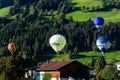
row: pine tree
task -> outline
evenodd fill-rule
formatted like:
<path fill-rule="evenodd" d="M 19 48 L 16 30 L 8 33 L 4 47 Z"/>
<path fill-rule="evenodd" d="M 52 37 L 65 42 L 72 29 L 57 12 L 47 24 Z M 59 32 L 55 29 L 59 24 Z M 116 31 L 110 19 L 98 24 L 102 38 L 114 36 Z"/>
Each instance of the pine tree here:
<path fill-rule="evenodd" d="M 103 70 L 101 77 L 102 79 L 103 80 L 103 79 L 108 80 L 115 80 L 116 76 L 117 78 L 117 73 L 118 73 L 117 69 L 115 65 L 107 65 Z"/>
<path fill-rule="evenodd" d="M 95 69 L 96 73 L 100 73 L 98 72 L 103 69 L 105 67 L 106 63 L 104 56 L 100 55 L 97 59 L 95 65 Z"/>
<path fill-rule="evenodd" d="M 23 69 L 21 64 L 19 63 L 21 63 L 21 59 L 17 58 L 12 57 L 14 56 L 10 56 L 8 57 L 4 57 L 0 59 L 0 80 L 22 80 L 24 75 L 24 69 Z"/>

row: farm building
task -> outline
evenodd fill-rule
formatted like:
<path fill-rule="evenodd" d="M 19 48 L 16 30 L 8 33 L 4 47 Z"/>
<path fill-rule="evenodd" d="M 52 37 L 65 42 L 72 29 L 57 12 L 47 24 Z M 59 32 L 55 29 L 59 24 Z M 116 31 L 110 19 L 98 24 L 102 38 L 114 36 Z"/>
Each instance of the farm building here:
<path fill-rule="evenodd" d="M 38 67 L 36 69 L 36 80 L 42 80 L 42 79 L 45 73 L 46 74 L 50 74 L 51 78 L 51 80 L 80 80 L 84 79 L 85 80 L 89 80 L 89 68 L 86 66 L 77 61 L 73 60 L 68 60 L 70 61 L 53 61 L 55 62 L 51 61 L 48 61 L 44 63 Z"/>

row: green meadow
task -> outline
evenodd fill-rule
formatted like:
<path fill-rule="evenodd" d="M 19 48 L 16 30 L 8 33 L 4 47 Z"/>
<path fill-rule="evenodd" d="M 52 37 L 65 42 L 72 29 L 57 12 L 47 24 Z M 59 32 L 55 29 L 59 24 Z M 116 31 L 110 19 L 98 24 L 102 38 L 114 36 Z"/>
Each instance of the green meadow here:
<path fill-rule="evenodd" d="M 0 9 L 0 17 L 6 17 L 9 13 L 9 11 L 12 6 L 8 6 L 10 7 L 7 7 Z"/>
<path fill-rule="evenodd" d="M 102 55 L 101 52 L 96 52 L 90 51 L 88 52 L 79 52 L 80 57 L 79 55 L 79 57 L 74 59 L 75 60 L 76 60 L 84 64 L 91 62 L 91 58 L 94 57 L 99 57 L 97 56 Z M 108 60 L 113 59 L 120 60 L 120 51 L 109 51 L 111 52 L 106 52 L 104 56 L 106 60 L 106 61 L 110 61 Z M 52 61 L 54 61 L 59 60 L 57 61 L 62 60 L 70 60 L 70 58 L 68 54 L 58 54 L 58 55 L 53 57 L 51 60 Z"/>
<path fill-rule="evenodd" d="M 100 11 L 88 12 L 84 12 L 80 10 L 77 10 L 73 12 L 66 14 L 67 19 L 68 18 L 72 16 L 73 20 L 78 21 L 87 21 L 88 19 L 92 19 L 92 21 L 95 17 L 100 16 L 104 18 L 105 20 L 105 22 L 115 22 L 120 21 L 120 10 L 115 8 L 113 9 L 112 9 L 105 11 Z M 84 6 L 84 5 L 89 7 L 96 6 L 100 6 L 103 4 L 99 1 L 87 0 L 71 0 L 71 3 L 75 4 L 73 5 L 75 6 L 80 8 L 80 7 Z"/>
<path fill-rule="evenodd" d="M 68 19 L 71 15 L 73 18 L 73 20 L 78 21 L 86 21 L 90 19 L 92 19 L 92 21 L 95 17 L 100 16 L 104 18 L 105 20 L 105 22 L 115 22 L 120 21 L 120 10 L 116 10 L 118 11 L 113 11 L 99 12 L 87 12 L 77 11 L 67 14 L 66 18 L 67 17 Z"/>
<path fill-rule="evenodd" d="M 76 7 L 80 7 L 85 6 L 89 7 L 96 6 L 100 6 L 101 8 L 102 4 L 101 1 L 98 0 L 98 1 L 93 0 L 95 1 L 91 0 L 71 0 L 71 3 L 74 3 Z"/>

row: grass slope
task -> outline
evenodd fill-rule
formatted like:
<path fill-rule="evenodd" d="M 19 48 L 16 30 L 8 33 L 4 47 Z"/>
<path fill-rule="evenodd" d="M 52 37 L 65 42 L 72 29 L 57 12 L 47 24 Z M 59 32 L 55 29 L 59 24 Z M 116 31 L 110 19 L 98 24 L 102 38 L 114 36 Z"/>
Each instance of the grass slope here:
<path fill-rule="evenodd" d="M 9 11 L 12 6 L 8 6 L 10 7 L 7 7 L 0 9 L 0 17 L 6 17 L 9 13 Z"/>
<path fill-rule="evenodd" d="M 89 51 L 91 52 L 82 52 L 78 53 L 81 55 L 79 57 L 74 59 L 75 60 L 76 60 L 84 64 L 91 62 L 91 60 L 92 56 L 97 57 L 102 54 L 100 53 L 102 52 L 95 52 Z M 120 60 L 120 51 L 112 51 L 110 52 L 106 52 L 105 57 L 106 61 L 107 61 L 111 59 L 113 59 Z M 50 60 L 53 61 L 59 60 L 57 61 L 62 60 L 70 60 L 69 55 L 67 54 L 59 54 L 58 56 L 55 56 Z"/>
<path fill-rule="evenodd" d="M 95 17 L 100 16 L 104 18 L 105 20 L 105 22 L 113 22 L 120 21 L 120 17 L 119 19 L 120 14 L 120 10 L 116 10 L 118 11 L 113 11 L 99 12 L 87 12 L 77 11 L 67 14 L 66 18 L 67 17 L 68 19 L 71 15 L 73 18 L 73 20 L 78 21 L 86 21 L 90 18 L 93 20 Z"/>
<path fill-rule="evenodd" d="M 113 22 L 120 21 L 120 17 L 119 19 L 120 13 L 120 9 L 113 9 L 106 11 L 92 12 L 84 12 L 80 10 L 75 11 L 67 14 L 66 16 L 68 19 L 71 15 L 73 18 L 73 20 L 78 21 L 86 21 L 90 18 L 93 20 L 95 17 L 100 16 L 104 18 L 105 20 L 105 22 Z M 71 0 L 71 2 L 75 4 L 73 5 L 79 7 L 85 6 L 84 5 L 89 7 L 96 6 L 102 6 L 102 3 L 100 1 L 86 0 L 82 1 L 84 0 Z"/>
<path fill-rule="evenodd" d="M 98 0 L 94 1 L 96 0 L 92 1 L 94 0 L 71 0 L 71 2 L 75 4 L 76 7 L 80 7 L 85 6 L 89 7 L 96 6 L 100 6 L 101 8 L 102 4 L 101 1 L 96 1 Z"/>

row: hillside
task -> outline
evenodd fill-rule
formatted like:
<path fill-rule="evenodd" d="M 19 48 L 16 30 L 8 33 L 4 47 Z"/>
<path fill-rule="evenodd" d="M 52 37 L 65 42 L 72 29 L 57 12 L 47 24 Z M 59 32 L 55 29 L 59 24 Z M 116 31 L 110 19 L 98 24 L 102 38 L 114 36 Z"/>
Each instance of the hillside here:
<path fill-rule="evenodd" d="M 119 63 L 120 59 L 120 17 L 119 19 L 120 13 L 120 0 L 11 0 L 0 0 L 0 2 L 2 1 L 3 2 L 0 6 L 0 61 L 0 80 L 24 80 L 24 72 L 26 68 L 29 69 L 34 66 L 41 64 L 49 60 L 51 61 L 62 60 L 68 60 L 73 59 L 78 61 L 88 66 L 88 67 L 97 69 L 96 72 L 101 71 L 105 66 L 107 60 L 107 64 L 114 65 L 114 70 L 112 67 L 112 73 L 116 68 L 117 67 L 113 64 Z M 61 47 L 60 43 L 56 43 L 54 42 L 51 47 L 50 41 L 51 36 L 56 35 L 54 34 L 59 34 L 64 36 L 65 38 L 66 39 L 62 38 L 66 44 L 65 45 L 61 51 L 61 49 L 57 50 L 53 49 L 53 45 L 56 45 Z M 109 40 L 110 38 L 109 42 L 107 41 L 107 46 L 104 44 L 98 46 L 100 47 L 102 51 L 106 50 L 106 54 L 101 56 L 100 57 L 101 53 L 96 44 L 96 40 L 101 36 L 107 36 Z M 93 22 L 93 19 L 98 16 L 102 16 L 105 20 L 105 24 L 103 24 L 101 29 L 98 30 Z M 4 1 L 8 1 L 5 6 Z M 7 44 L 12 43 L 11 46 Z M 112 79 L 105 79 L 108 80 L 114 80 Z M 109 71 L 105 72 L 108 74 Z M 11 1 L 12 3 L 8 2 Z M 102 48 L 105 47 L 106 49 Z M 55 40 L 57 39 L 52 39 Z M 107 77 L 103 78 L 104 79 Z"/>
<path fill-rule="evenodd" d="M 29 2 L 29 0 L 23 1 L 25 0 L 21 0 L 21 3 L 19 0 L 15 2 L 14 1 L 14 5 L 6 8 L 1 9 L 0 13 L 1 12 L 5 12 L 3 13 L 5 14 L 1 13 L 2 17 L 0 19 L 0 37 L 1 35 L 0 44 L 0 55 L 1 57 L 10 55 L 10 53 L 7 49 L 7 47 L 8 43 L 13 42 L 17 44 L 17 50 L 14 55 L 18 55 L 25 59 L 31 59 L 31 57 L 33 61 L 39 62 L 43 62 L 49 59 L 51 59 L 55 56 L 48 57 L 44 59 L 44 58 L 40 56 L 45 56 L 51 54 L 56 55 L 56 54 L 49 44 L 49 40 L 52 35 L 56 34 L 60 34 L 65 36 L 67 41 L 67 43 L 64 49 L 62 51 L 64 55 L 65 52 L 68 56 L 68 54 L 91 51 L 98 51 L 98 49 L 95 43 L 97 38 L 102 35 L 105 35 L 111 38 L 112 42 L 112 45 L 110 51 L 115 50 L 119 50 L 120 48 L 120 34 L 120 30 L 119 13 L 119 9 L 112 5 L 111 7 L 113 8 L 108 8 L 108 5 L 103 7 L 102 5 L 103 3 L 99 1 L 96 1 L 92 2 L 92 0 L 87 1 L 87 0 L 84 1 L 80 0 L 71 0 L 71 3 L 66 0 L 53 0 L 53 2 L 50 1 L 52 0 L 46 0 L 46 2 L 43 1 L 45 0 L 37 0 L 33 1 L 33 0 L 28 4 L 25 3 Z M 97 16 L 103 16 L 108 24 L 105 24 L 99 33 L 98 31 L 93 23 L 93 19 Z M 85 6 L 80 5 L 83 4 L 81 3 L 87 4 L 91 3 L 91 1 L 93 5 Z M 93 9 L 87 10 L 86 10 L 86 7 L 89 7 Z M 99 2 L 100 3 L 99 5 L 95 5 Z M 99 9 L 95 7 L 100 6 Z M 85 7 L 85 9 L 82 9 L 83 6 Z M 92 8 L 94 6 L 95 10 Z M 70 57 L 66 57 L 66 59 L 69 58 Z M 73 16 L 74 17 L 69 17 L 69 16 Z M 4 14 L 5 16 L 4 18 L 3 16 Z M 111 22 L 112 20 L 114 23 Z M 109 23 L 110 20 L 111 23 Z M 117 14 L 115 15 L 112 14 Z"/>
<path fill-rule="evenodd" d="M 67 14 L 67 18 L 69 18 L 71 15 L 75 21 L 86 21 L 90 19 L 92 19 L 92 21 L 95 17 L 100 16 L 104 18 L 105 20 L 105 22 L 119 22 L 120 20 L 119 15 L 120 17 L 120 10 L 116 9 L 112 9 L 111 11 L 107 11 L 93 12 L 87 12 L 77 11 L 70 13 Z"/>
<path fill-rule="evenodd" d="M 120 11 L 119 7 L 115 6 L 113 5 L 117 5 L 119 6 L 120 4 L 119 4 L 120 2 L 112 1 L 112 2 L 108 0 L 107 0 L 104 2 L 101 1 L 103 0 L 98 0 L 100 1 L 96 0 L 92 1 L 94 0 L 83 0 L 85 1 L 79 0 L 71 0 L 71 2 L 74 6 L 78 8 L 77 10 L 67 14 L 68 15 L 66 15 L 68 19 L 71 15 L 75 21 L 87 21 L 88 19 L 92 19 L 92 21 L 95 17 L 100 16 L 105 18 L 105 22 L 115 22 L 120 21 L 119 15 L 120 17 Z M 105 4 L 110 4 L 106 6 L 105 5 Z"/>
<path fill-rule="evenodd" d="M 67 5 L 69 5 L 68 3 L 62 7 L 62 6 L 58 8 L 58 13 L 62 11 L 67 14 L 66 15 L 66 16 L 68 20 L 71 16 L 72 17 L 74 21 L 86 21 L 90 19 L 92 19 L 92 21 L 95 17 L 100 16 L 104 18 L 106 23 L 111 22 L 118 22 L 120 21 L 119 17 L 120 15 L 120 11 L 119 7 L 120 3 L 119 1 L 113 1 L 105 0 L 107 1 L 98 0 L 100 1 L 96 0 L 83 0 L 85 1 L 81 0 L 70 0 L 70 6 Z M 10 3 L 10 2 L 7 3 L 13 5 L 14 2 L 14 7 L 10 10 L 10 14 L 8 15 L 11 15 L 10 19 L 14 19 L 16 15 L 22 15 L 20 16 L 24 15 L 25 12 L 26 14 L 26 9 L 30 7 L 27 7 L 26 3 L 30 1 L 29 0 L 23 1 L 24 0 L 16 2 L 15 1 Z M 47 17 L 46 16 L 50 17 L 51 13 L 55 12 L 54 16 L 56 14 L 57 6 L 55 10 L 55 7 L 53 7 L 59 4 L 54 4 L 54 6 L 53 5 L 52 7 L 48 5 L 49 6 L 43 7 L 45 6 L 38 6 L 38 4 L 35 4 L 36 8 L 33 7 L 33 11 L 30 12 L 33 13 L 34 11 L 38 12 L 42 12 L 40 11 L 36 11 L 40 8 L 44 10 L 46 9 L 48 13 L 49 14 L 43 17 Z M 7 7 L 6 8 L 5 10 L 4 8 L 0 10 L 1 14 L 1 18 L 2 16 L 4 17 L 6 16 L 9 11 Z M 34 1 L 31 1 L 30 4 L 33 5 Z M 46 1 L 47 4 L 49 4 L 49 1 Z M 44 21 L 45 18 L 40 18 Z M 31 8 L 30 10 L 32 10 L 32 5 Z M 8 12 L 4 12 L 4 11 L 8 11 Z M 41 1 L 40 5 L 42 3 Z M 61 2 L 60 4 L 62 4 Z M 45 3 L 44 5 L 46 5 Z M 18 5 L 20 6 L 17 6 Z M 25 7 L 22 7 L 23 6 Z M 66 7 L 67 6 L 69 7 Z M 24 12 L 21 12 L 22 11 Z M 6 14 L 3 14 L 4 13 Z"/>
<path fill-rule="evenodd" d="M 9 15 L 10 8 L 13 6 L 9 6 L 1 9 L 0 10 L 0 17 L 5 17 Z"/>
<path fill-rule="evenodd" d="M 73 58 L 69 58 L 71 57 L 67 54 L 59 54 L 59 56 L 54 56 L 56 57 L 51 58 L 51 61 L 55 61 L 58 60 L 56 61 L 62 60 L 66 60 L 73 59 L 78 61 L 84 64 L 90 63 L 92 59 L 92 57 L 99 57 L 97 56 L 102 55 L 101 52 L 95 52 L 90 51 L 86 52 L 80 52 L 78 53 L 79 55 Z M 108 61 L 112 59 L 116 60 L 117 61 L 118 60 L 119 62 L 120 58 L 120 51 L 108 51 L 110 52 L 106 52 L 104 58 L 105 56 L 106 61 Z M 116 55 L 117 55 L 117 56 L 116 57 Z"/>

